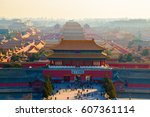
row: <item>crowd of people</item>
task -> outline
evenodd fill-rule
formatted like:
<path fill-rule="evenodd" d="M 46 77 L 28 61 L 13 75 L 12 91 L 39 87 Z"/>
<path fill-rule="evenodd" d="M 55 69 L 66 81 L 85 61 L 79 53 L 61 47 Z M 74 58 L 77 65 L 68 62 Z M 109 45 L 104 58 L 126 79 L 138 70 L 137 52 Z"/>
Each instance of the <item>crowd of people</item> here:
<path fill-rule="evenodd" d="M 106 98 L 105 91 L 103 87 L 100 83 L 83 82 L 77 82 L 69 83 L 65 82 L 63 83 L 58 83 L 54 84 L 54 91 L 52 95 L 48 97 L 50 98 L 47 99 L 54 100 L 105 100 Z"/>

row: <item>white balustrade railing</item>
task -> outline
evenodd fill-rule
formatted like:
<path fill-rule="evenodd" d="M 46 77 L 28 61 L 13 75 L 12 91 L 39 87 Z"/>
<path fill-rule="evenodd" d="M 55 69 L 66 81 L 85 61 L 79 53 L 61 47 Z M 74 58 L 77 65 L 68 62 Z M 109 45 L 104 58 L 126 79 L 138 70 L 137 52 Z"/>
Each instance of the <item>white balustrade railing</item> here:
<path fill-rule="evenodd" d="M 70 69 L 74 68 L 78 68 L 89 69 L 97 69 L 95 68 L 103 69 L 110 68 L 106 66 L 82 66 L 78 67 L 74 66 L 50 66 L 49 64 L 48 68 L 57 69 L 65 69 L 70 68 Z"/>
<path fill-rule="evenodd" d="M 48 66 L 48 68 L 75 68 L 75 66 Z"/>

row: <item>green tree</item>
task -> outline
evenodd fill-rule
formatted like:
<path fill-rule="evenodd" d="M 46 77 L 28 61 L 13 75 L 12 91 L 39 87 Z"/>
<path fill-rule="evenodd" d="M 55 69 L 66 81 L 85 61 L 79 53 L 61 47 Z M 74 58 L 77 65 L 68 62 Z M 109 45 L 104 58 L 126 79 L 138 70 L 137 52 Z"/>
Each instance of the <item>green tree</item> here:
<path fill-rule="evenodd" d="M 1 48 L 0 47 L 0 51 L 2 54 L 6 54 L 6 50 L 5 50 Z"/>
<path fill-rule="evenodd" d="M 133 57 L 131 53 L 123 55 L 122 54 L 119 56 L 118 61 L 121 62 L 131 62 L 133 59 Z"/>
<path fill-rule="evenodd" d="M 107 55 L 112 55 L 112 51 L 111 50 L 107 50 L 105 51 Z"/>
<path fill-rule="evenodd" d="M 45 81 L 43 91 L 43 97 L 48 98 L 48 96 L 52 95 L 53 90 L 53 86 L 50 79 L 51 79 L 49 75 L 46 75 L 45 77 Z"/>
<path fill-rule="evenodd" d="M 16 62 L 14 61 L 19 61 L 20 60 L 20 56 L 18 55 L 12 55 L 11 60 L 11 61 Z"/>
<path fill-rule="evenodd" d="M 112 80 L 106 77 L 104 79 L 104 87 L 106 92 L 109 96 L 110 99 L 116 98 L 116 91 L 113 83 Z"/>
<path fill-rule="evenodd" d="M 131 62 L 133 59 L 133 57 L 131 53 L 129 53 L 128 55 L 127 53 L 126 60 L 126 61 Z"/>
<path fill-rule="evenodd" d="M 126 62 L 126 55 L 121 54 L 118 59 L 119 62 Z"/>
<path fill-rule="evenodd" d="M 149 54 L 149 50 L 148 49 L 144 49 L 142 53 L 143 56 L 148 56 Z"/>
<path fill-rule="evenodd" d="M 40 58 L 40 57 L 39 53 L 35 53 L 30 56 L 29 57 L 29 61 L 33 61 L 41 59 Z"/>

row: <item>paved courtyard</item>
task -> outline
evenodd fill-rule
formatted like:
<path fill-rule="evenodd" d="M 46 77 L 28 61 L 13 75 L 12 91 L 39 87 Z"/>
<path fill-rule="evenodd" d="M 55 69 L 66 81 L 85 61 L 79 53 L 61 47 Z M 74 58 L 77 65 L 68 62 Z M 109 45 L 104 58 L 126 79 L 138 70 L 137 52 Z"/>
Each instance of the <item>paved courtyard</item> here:
<path fill-rule="evenodd" d="M 54 84 L 54 93 L 53 95 L 48 97 L 49 100 L 105 100 L 104 91 L 104 90 L 100 84 L 92 83 L 93 84 L 87 83 L 57 83 L 59 84 Z"/>

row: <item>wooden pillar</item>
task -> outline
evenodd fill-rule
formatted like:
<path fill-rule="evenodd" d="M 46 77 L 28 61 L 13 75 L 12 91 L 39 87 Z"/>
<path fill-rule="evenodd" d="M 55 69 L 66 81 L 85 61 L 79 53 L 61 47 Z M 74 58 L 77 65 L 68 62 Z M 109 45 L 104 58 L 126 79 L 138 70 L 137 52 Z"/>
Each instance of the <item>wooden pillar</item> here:
<path fill-rule="evenodd" d="M 106 62 L 105 64 L 105 60 L 100 60 L 100 66 L 105 66 Z"/>
<path fill-rule="evenodd" d="M 100 60 L 100 66 L 102 66 L 102 60 Z"/>

